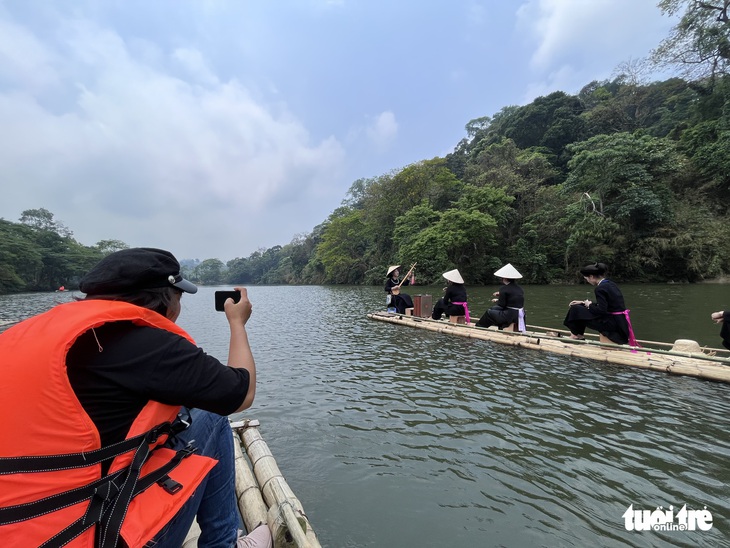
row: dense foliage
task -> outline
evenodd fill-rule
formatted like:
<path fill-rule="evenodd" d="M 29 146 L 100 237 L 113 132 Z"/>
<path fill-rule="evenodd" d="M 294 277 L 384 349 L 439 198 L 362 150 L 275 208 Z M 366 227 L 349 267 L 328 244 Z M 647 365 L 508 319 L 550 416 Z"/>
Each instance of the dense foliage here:
<path fill-rule="evenodd" d="M 104 254 L 124 246 L 122 242 L 102 241 L 92 247 L 83 246 L 73 238 L 72 232 L 61 223 L 55 220 L 53 214 L 44 208 L 23 211 L 19 224 L 0 219 L 0 293 L 41 290 L 42 291 L 55 290 L 62 286 L 75 287 L 80 276 L 90 269 Z"/>
<path fill-rule="evenodd" d="M 183 262 L 187 276 L 202 284 L 343 284 L 382 283 L 388 264 L 417 262 L 420 283 L 436 281 L 442 272 L 458 267 L 468 284 L 493 283 L 492 271 L 508 261 L 518 267 L 530 284 L 574 280 L 577 268 L 591 261 L 611 264 L 611 276 L 624 281 L 696 281 L 730 274 L 730 74 L 730 28 L 727 1 L 662 0 L 658 7 L 670 15 L 685 9 L 681 22 L 653 54 L 653 65 L 674 66 L 683 77 L 656 82 L 642 82 L 642 63 L 626 63 L 614 79 L 589 83 L 576 96 L 557 91 L 523 106 L 506 106 L 496 114 L 467 122 L 466 136 L 448 156 L 419 162 L 392 173 L 354 182 L 341 206 L 310 234 L 298 236 L 289 244 L 259 251 L 224 263 L 217 259 Z M 85 248 L 47 210 L 26 210 L 18 223 L 0 220 L 0 292 L 54 288 L 61 284 L 72 285 L 80 273 L 105 253 L 124 246 L 123 242 L 107 241 Z"/>

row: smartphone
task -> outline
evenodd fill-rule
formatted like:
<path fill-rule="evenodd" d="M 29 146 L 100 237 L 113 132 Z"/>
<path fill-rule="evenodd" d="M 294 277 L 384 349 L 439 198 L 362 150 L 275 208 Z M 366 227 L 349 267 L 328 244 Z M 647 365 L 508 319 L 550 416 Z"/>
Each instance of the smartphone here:
<path fill-rule="evenodd" d="M 232 298 L 234 301 L 236 303 L 240 301 L 241 297 L 240 291 L 236 290 L 229 291 L 215 291 L 215 311 L 224 311 L 224 304 L 228 298 Z"/>

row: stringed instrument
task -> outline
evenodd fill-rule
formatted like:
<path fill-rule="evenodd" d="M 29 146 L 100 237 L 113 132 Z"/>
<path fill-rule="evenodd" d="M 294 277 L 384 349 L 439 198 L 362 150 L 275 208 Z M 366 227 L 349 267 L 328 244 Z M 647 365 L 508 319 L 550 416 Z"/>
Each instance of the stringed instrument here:
<path fill-rule="evenodd" d="M 394 295 L 399 295 L 400 289 L 402 285 L 411 275 L 417 263 L 413 263 L 413 264 L 409 270 L 400 283 L 392 288 L 391 289 L 391 294 Z"/>

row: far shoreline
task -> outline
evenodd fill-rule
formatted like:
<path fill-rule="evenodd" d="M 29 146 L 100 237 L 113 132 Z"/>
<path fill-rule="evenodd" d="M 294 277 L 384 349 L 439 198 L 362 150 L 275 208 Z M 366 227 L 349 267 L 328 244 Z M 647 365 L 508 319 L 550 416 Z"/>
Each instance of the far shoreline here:
<path fill-rule="evenodd" d="M 719 276 L 721 277 L 710 279 L 709 279 L 697 282 L 695 283 L 702 284 L 730 284 L 730 276 Z M 667 283 L 671 283 L 673 282 L 669 282 Z"/>

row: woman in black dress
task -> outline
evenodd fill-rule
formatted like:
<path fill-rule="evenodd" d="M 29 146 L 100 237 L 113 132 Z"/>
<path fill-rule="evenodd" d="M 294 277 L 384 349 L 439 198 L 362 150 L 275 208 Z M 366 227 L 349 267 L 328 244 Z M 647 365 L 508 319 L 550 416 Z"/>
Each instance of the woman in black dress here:
<path fill-rule="evenodd" d="M 447 281 L 447 287 L 444 288 L 444 296 L 437 301 L 432 312 L 432 319 L 441 319 L 442 314 L 449 316 L 464 316 L 468 324 L 470 320 L 467 302 L 467 295 L 463 280 L 457 268 L 445 273 L 442 275 Z"/>
<path fill-rule="evenodd" d="M 406 309 L 414 307 L 411 297 L 407 294 L 402 292 L 398 287 L 393 294 L 395 287 L 401 284 L 399 269 L 400 265 L 389 266 L 387 273 L 387 278 L 384 289 L 388 295 L 387 300 L 387 304 L 388 308 L 395 308 L 397 313 L 405 314 Z M 414 278 L 413 272 L 409 277 L 403 281 L 402 286 L 406 286 L 411 284 Z"/>
<path fill-rule="evenodd" d="M 568 312 L 564 321 L 564 325 L 569 328 L 573 339 L 584 339 L 585 328 L 596 330 L 613 342 L 619 344 L 630 344 L 636 347 L 636 342 L 630 322 L 628 311 L 625 306 L 623 295 L 616 284 L 604 276 L 608 268 L 601 262 L 584 267 L 580 272 L 588 283 L 595 287 L 594 291 L 596 299 L 595 303 L 589 300 L 575 300 L 570 302 Z"/>
<path fill-rule="evenodd" d="M 495 325 L 501 330 L 514 323 L 518 323 L 518 331 L 526 332 L 524 308 L 524 290 L 517 284 L 516 279 L 521 279 L 522 275 L 509 263 L 493 273 L 500 278 L 503 284 L 498 292 L 493 293 L 495 305 L 486 311 L 475 325 L 481 327 L 488 327 Z"/>

